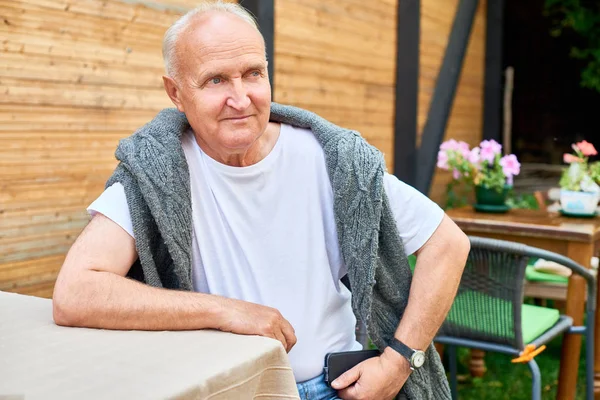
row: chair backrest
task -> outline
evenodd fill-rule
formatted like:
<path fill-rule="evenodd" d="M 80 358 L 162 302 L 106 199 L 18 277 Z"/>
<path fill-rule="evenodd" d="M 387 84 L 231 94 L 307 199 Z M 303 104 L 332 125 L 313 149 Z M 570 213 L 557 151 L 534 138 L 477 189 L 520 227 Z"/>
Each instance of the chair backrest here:
<path fill-rule="evenodd" d="M 471 249 L 458 291 L 457 295 L 449 313 L 439 332 L 442 335 L 503 344 L 522 349 L 523 343 L 521 321 L 521 309 L 523 302 L 523 292 L 525 268 L 529 257 L 524 245 L 482 238 L 470 237 Z"/>

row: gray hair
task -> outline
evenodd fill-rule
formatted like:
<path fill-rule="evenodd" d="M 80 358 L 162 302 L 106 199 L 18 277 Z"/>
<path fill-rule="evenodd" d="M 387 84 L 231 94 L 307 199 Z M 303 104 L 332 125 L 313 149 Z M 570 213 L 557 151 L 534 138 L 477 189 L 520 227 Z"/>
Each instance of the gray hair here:
<path fill-rule="evenodd" d="M 258 25 L 253 15 L 242 6 L 236 3 L 225 2 L 221 0 L 215 1 L 206 1 L 202 2 L 195 8 L 189 11 L 173 23 L 166 32 L 163 39 L 162 52 L 167 76 L 174 78 L 177 74 L 178 62 L 175 51 L 177 41 L 180 35 L 188 25 L 192 21 L 194 17 L 210 12 L 223 12 L 232 14 L 240 18 L 249 24 L 260 33 Z"/>

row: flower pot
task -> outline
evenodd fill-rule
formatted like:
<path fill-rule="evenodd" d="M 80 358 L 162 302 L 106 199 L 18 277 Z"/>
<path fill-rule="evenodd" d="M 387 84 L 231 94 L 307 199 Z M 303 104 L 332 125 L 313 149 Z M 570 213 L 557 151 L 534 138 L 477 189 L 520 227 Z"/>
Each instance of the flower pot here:
<path fill-rule="evenodd" d="M 598 203 L 600 198 L 600 194 L 596 192 L 571 191 L 562 189 L 560 195 L 561 210 L 565 213 L 573 215 L 582 215 L 582 216 L 595 214 Z"/>
<path fill-rule="evenodd" d="M 474 209 L 479 212 L 492 213 L 504 213 L 510 210 L 509 208 L 505 203 L 510 186 L 505 185 L 503 189 L 499 191 L 481 186 L 475 186 L 475 192 L 476 204 L 474 205 Z"/>
<path fill-rule="evenodd" d="M 476 200 L 478 205 L 501 206 L 505 206 L 505 202 L 506 200 L 509 187 L 505 186 L 502 191 L 499 191 L 481 186 L 475 186 L 475 194 Z"/>

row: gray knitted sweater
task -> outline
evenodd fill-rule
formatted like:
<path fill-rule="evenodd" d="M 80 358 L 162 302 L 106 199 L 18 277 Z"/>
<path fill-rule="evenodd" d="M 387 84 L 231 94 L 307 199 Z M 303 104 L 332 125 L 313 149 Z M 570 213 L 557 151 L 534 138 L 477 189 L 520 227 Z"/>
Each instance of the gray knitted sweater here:
<path fill-rule="evenodd" d="M 357 317 L 366 322 L 371 340 L 382 350 L 393 336 L 407 304 L 412 275 L 387 197 L 383 189 L 384 162 L 382 154 L 368 143 L 356 132 L 341 128 L 308 111 L 272 103 L 270 120 L 304 128 L 310 128 L 324 149 L 328 172 L 334 195 L 334 211 L 341 253 L 348 270 L 348 275 L 352 291 L 352 308 Z M 116 154 L 119 164 L 107 183 L 107 187 L 116 182 L 122 183 L 128 201 L 139 258 L 129 272 L 129 276 L 152 286 L 192 291 L 192 210 L 190 188 L 190 175 L 180 140 L 181 136 L 189 127 L 186 117 L 175 109 L 165 109 L 131 136 L 120 141 Z M 404 387 L 405 392 L 410 400 L 433 399 L 451 399 L 449 388 L 437 351 L 429 346 L 425 366 L 412 373 Z"/>

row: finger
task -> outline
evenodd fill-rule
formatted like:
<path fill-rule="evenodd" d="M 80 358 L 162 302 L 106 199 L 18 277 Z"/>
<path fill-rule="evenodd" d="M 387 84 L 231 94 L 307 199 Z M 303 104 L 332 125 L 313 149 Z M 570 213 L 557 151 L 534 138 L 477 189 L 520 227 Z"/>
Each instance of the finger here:
<path fill-rule="evenodd" d="M 282 330 L 275 330 L 274 333 L 275 338 L 281 342 L 284 348 L 287 352 L 287 341 L 284 335 L 281 331 Z"/>
<path fill-rule="evenodd" d="M 356 400 L 365 398 L 360 394 L 363 394 L 360 386 L 360 381 L 358 380 L 352 384 L 345 388 L 338 391 L 338 397 L 344 400 Z"/>
<path fill-rule="evenodd" d="M 332 382 L 331 386 L 337 390 L 343 389 L 351 385 L 359 379 L 361 374 L 360 364 L 347 371 Z"/>
<path fill-rule="evenodd" d="M 285 319 L 282 325 L 282 332 L 285 337 L 288 346 L 286 349 L 288 353 L 293 347 L 296 344 L 297 340 L 294 329 L 293 328 L 291 324 L 286 320 Z"/>
<path fill-rule="evenodd" d="M 359 398 L 358 393 L 357 395 L 356 385 L 352 385 L 348 387 L 337 392 L 337 396 L 343 400 L 354 400 Z"/>

